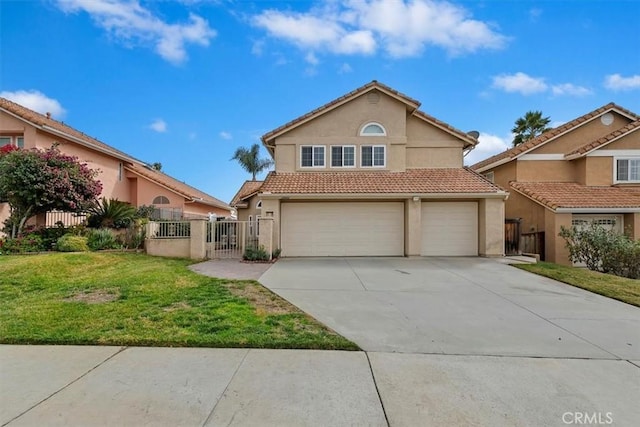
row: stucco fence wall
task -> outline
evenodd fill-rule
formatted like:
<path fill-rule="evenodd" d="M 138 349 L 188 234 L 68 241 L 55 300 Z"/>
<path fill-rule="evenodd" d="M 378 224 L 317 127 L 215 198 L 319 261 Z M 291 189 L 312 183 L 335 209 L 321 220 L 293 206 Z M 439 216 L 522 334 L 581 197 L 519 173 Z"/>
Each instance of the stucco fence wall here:
<path fill-rule="evenodd" d="M 153 256 L 183 258 L 188 258 L 199 260 L 208 258 L 208 254 L 216 254 L 211 250 L 211 245 L 215 245 L 215 242 L 207 242 L 207 235 L 213 236 L 217 233 L 208 233 L 207 229 L 213 224 L 205 219 L 194 219 L 187 221 L 149 222 L 146 227 L 145 249 L 148 254 Z M 259 246 L 264 247 L 266 252 L 271 255 L 274 249 L 273 240 L 273 218 L 261 218 L 259 221 L 260 225 Z"/>

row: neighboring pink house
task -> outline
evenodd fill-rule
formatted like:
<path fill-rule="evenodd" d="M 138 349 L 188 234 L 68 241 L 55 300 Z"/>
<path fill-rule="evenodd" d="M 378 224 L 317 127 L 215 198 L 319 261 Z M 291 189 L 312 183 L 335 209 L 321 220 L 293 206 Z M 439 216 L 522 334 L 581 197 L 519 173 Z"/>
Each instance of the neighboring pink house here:
<path fill-rule="evenodd" d="M 194 217 L 206 217 L 210 212 L 220 217 L 230 217 L 231 209 L 229 205 L 164 173 L 152 169 L 145 163 L 128 155 L 59 121 L 52 119 L 49 114 L 43 115 L 0 97 L 0 146 L 12 144 L 24 149 L 35 148 L 45 149 L 56 143 L 63 153 L 75 156 L 81 161 L 87 163 L 89 167 L 100 171 L 98 177 L 103 186 L 101 197 L 116 199 L 130 203 L 135 206 L 154 205 L 162 216 L 168 219 L 176 219 Z M 8 204 L 0 204 L 0 225 L 9 215 Z M 43 216 L 36 220 L 40 224 L 47 222 Z"/>

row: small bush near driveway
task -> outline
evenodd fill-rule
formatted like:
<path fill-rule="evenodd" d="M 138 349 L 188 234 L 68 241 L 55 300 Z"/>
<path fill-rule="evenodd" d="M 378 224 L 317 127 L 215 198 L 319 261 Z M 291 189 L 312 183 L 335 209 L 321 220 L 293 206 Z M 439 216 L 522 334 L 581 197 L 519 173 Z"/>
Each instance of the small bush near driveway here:
<path fill-rule="evenodd" d="M 189 260 L 152 257 L 143 254 L 123 253 L 88 253 L 54 253 L 29 256 L 0 256 L 0 342 L 16 344 L 87 344 L 122 345 L 334 349 L 355 350 L 356 345 L 330 330 L 254 281 L 233 281 L 204 277 L 188 270 Z"/>

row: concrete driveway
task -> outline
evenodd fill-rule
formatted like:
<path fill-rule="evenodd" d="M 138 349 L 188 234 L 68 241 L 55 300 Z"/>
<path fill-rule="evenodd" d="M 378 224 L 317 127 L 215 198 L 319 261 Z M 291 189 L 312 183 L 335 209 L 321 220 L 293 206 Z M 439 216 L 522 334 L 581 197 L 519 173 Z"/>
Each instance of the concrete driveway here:
<path fill-rule="evenodd" d="M 315 259 L 281 259 L 260 278 L 261 283 L 368 351 L 460 355 L 513 356 L 640 360 L 640 310 L 635 307 L 517 269 L 490 259 L 473 258 L 319 258 Z"/>

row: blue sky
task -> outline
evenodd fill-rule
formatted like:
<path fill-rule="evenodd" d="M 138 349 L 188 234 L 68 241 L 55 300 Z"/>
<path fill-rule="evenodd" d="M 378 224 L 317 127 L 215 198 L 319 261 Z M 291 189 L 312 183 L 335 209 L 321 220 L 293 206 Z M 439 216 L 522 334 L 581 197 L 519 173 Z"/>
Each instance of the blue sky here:
<path fill-rule="evenodd" d="M 262 1 L 190 0 L 174 1 L 76 0 L 8 1 L 0 3 L 0 94 L 41 112 L 47 112 L 80 130 L 149 163 L 162 162 L 164 171 L 227 202 L 244 180 L 251 177 L 230 159 L 236 148 L 257 143 L 262 134 L 374 79 L 382 82 L 422 102 L 422 110 L 462 130 L 481 131 L 480 145 L 468 157 L 473 163 L 508 147 L 513 122 L 529 110 L 542 110 L 556 126 L 612 101 L 640 114 L 640 1 L 430 1 L 426 0 Z"/>

